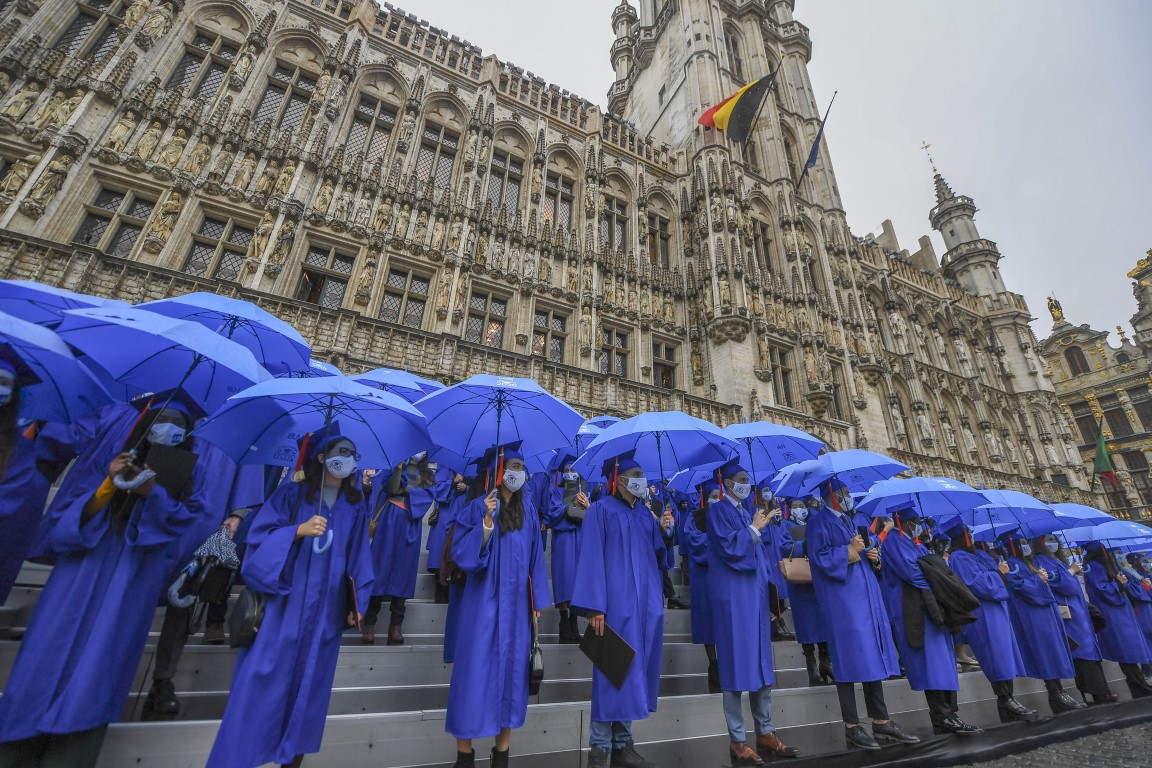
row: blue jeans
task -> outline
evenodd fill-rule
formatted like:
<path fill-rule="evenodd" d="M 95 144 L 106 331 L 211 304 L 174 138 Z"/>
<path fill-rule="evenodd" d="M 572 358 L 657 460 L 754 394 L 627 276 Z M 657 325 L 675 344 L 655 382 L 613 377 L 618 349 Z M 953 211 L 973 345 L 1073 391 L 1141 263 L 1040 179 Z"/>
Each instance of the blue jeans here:
<path fill-rule="evenodd" d="M 592 721 L 589 728 L 589 741 L 590 747 L 597 748 L 607 751 L 622 749 L 632 740 L 632 721 L 605 722 L 601 721 Z"/>
<path fill-rule="evenodd" d="M 723 708 L 731 742 L 738 743 L 747 741 L 742 705 L 742 691 L 723 691 Z M 749 692 L 749 700 L 757 735 L 766 735 L 774 732 L 771 716 L 771 686 L 765 686 L 758 691 Z"/>

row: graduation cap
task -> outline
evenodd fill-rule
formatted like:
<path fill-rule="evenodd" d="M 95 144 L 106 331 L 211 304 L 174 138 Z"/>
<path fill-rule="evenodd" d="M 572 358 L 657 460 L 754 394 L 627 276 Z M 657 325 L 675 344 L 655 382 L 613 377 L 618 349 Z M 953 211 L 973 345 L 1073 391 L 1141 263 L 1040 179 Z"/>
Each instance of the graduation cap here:
<path fill-rule="evenodd" d="M 722 492 L 722 484 L 716 479 L 709 479 L 700 484 L 699 488 L 701 498 L 702 506 L 707 506 L 707 500 L 712 491 L 718 489 Z"/>
<path fill-rule="evenodd" d="M 554 474 L 554 483 L 555 487 L 559 487 L 564 467 L 573 464 L 577 457 L 570 453 L 564 453 L 558 454 L 552 465 L 552 470 Z"/>
<path fill-rule="evenodd" d="M 747 471 L 740 464 L 738 460 L 732 460 L 720 468 L 718 472 L 722 480 L 730 479 L 734 477 L 738 474 Z"/>
<path fill-rule="evenodd" d="M 183 414 L 187 420 L 189 428 L 207 416 L 207 411 L 186 392 L 182 389 L 172 389 L 153 393 L 153 392 L 144 393 L 133 398 L 129 403 L 141 412 L 141 418 L 148 412 L 164 409 L 174 410 Z"/>
<path fill-rule="evenodd" d="M 604 477 L 608 480 L 609 492 L 614 495 L 617 489 L 617 485 L 620 474 L 635 468 L 640 468 L 640 464 L 635 459 L 635 449 L 625 452 L 605 462 L 602 469 Z"/>
<path fill-rule="evenodd" d="M 488 488 L 494 471 L 496 481 L 492 484 L 496 487 L 501 486 L 506 462 L 512 460 L 524 461 L 524 456 L 521 451 L 522 441 L 516 441 L 488 448 L 480 458 L 471 463 L 478 466 L 478 474 L 483 472 L 486 476 L 485 490 Z"/>
<path fill-rule="evenodd" d="M 308 463 L 314 462 L 321 453 L 338 440 L 347 439 L 343 434 L 338 421 L 333 420 L 323 428 L 306 434 L 300 439 L 297 459 L 292 476 L 292 481 L 298 483 L 304 481 L 304 466 Z"/>

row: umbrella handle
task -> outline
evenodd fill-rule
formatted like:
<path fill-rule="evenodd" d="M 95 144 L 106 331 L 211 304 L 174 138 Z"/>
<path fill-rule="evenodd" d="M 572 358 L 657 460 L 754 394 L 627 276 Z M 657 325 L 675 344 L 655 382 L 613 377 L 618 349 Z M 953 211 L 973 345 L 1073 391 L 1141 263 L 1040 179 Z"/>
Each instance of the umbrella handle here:
<path fill-rule="evenodd" d="M 312 547 L 314 554 L 322 554 L 330 548 L 334 539 L 332 530 L 328 529 L 323 536 L 314 538 L 312 543 Z"/>

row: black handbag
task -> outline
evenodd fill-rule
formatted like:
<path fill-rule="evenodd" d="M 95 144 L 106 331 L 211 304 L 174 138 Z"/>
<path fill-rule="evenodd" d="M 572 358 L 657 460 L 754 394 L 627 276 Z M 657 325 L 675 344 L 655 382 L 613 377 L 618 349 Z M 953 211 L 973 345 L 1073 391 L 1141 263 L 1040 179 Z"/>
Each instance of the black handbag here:
<path fill-rule="evenodd" d="M 530 695 L 538 695 L 544 676 L 544 664 L 543 655 L 538 633 L 538 623 L 535 615 L 532 580 L 528 579 L 530 611 L 529 616 L 532 630 L 531 635 L 531 644 L 528 669 L 528 691 Z"/>
<path fill-rule="evenodd" d="M 231 610 L 228 617 L 229 637 L 229 645 L 233 648 L 251 648 L 264 619 L 265 609 L 265 598 L 263 594 L 246 586 L 241 590 L 236 603 Z M 299 489 L 293 504 L 289 527 L 295 526 L 300 505 L 303 489 Z"/>

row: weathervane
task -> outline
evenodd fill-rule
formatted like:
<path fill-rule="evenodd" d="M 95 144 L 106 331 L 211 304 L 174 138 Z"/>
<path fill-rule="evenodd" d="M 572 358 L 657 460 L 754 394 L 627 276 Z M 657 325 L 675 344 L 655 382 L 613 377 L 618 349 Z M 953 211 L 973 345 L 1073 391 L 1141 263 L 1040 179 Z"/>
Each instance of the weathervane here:
<path fill-rule="evenodd" d="M 938 172 L 935 165 L 934 160 L 930 152 L 931 144 L 925 141 L 921 147 L 925 152 L 928 158 L 934 174 Z"/>

